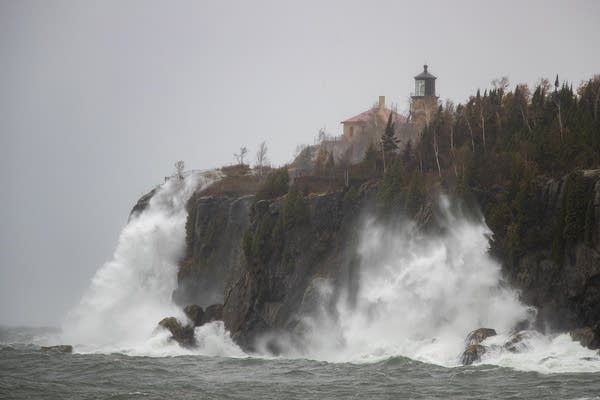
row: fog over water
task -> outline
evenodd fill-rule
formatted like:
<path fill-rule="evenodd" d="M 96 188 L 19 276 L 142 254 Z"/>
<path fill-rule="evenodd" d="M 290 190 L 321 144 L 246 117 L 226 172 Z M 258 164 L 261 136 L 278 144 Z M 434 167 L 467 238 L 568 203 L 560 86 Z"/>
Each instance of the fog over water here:
<path fill-rule="evenodd" d="M 231 163 L 238 148 L 245 144 L 252 152 L 266 139 L 272 163 L 281 164 L 292 158 L 296 144 L 312 142 L 320 127 L 339 135 L 339 122 L 370 107 L 380 94 L 405 111 L 414 78 L 426 61 L 437 78 L 437 90 L 442 99 L 463 100 L 479 87 L 486 88 L 491 80 L 507 74 L 512 84 L 523 82 L 534 84 L 539 78 L 559 76 L 576 85 L 599 71 L 600 53 L 596 50 L 600 37 L 600 3 L 595 1 L 457 2 L 342 1 L 285 3 L 274 1 L 239 2 L 145 1 L 0 1 L 0 177 L 0 324 L 59 325 L 69 309 L 76 305 L 96 270 L 110 258 L 132 205 L 142 193 L 147 192 L 172 171 L 175 160 L 184 160 L 189 169 L 204 169 Z"/>

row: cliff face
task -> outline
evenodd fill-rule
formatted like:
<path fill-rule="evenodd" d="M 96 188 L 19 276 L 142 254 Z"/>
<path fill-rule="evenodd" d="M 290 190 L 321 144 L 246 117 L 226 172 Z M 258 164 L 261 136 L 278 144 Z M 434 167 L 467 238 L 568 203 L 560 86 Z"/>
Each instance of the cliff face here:
<path fill-rule="evenodd" d="M 293 331 L 298 323 L 298 315 L 312 308 L 318 283 L 326 279 L 336 288 L 356 286 L 359 261 L 355 250 L 363 212 L 375 202 L 375 188 L 366 185 L 362 188 L 319 195 L 288 194 L 282 198 L 255 202 L 254 196 L 215 195 L 206 197 L 195 196 L 188 202 L 187 253 L 179 272 L 179 286 L 173 295 L 179 305 L 197 304 L 204 307 L 214 303 L 223 303 L 223 317 L 226 327 L 241 346 L 252 350 L 256 338 L 267 332 Z M 592 326 L 600 321 L 600 173 L 588 172 L 574 180 L 567 177 L 561 180 L 538 180 L 526 207 L 534 210 L 533 217 L 521 230 L 522 244 L 518 252 L 500 257 L 509 283 L 520 289 L 523 301 L 539 308 L 538 328 L 565 330 L 583 326 Z"/>
<path fill-rule="evenodd" d="M 226 326 L 230 329 L 235 340 L 243 346 L 252 348 L 254 339 L 262 333 L 270 331 L 293 331 L 301 313 L 312 309 L 319 283 L 326 279 L 332 283 L 335 289 L 355 283 L 358 262 L 356 253 L 351 250 L 358 238 L 359 217 L 370 193 L 364 190 L 360 193 L 340 192 L 314 196 L 301 200 L 302 204 L 291 208 L 289 199 L 257 202 L 255 206 L 250 225 L 244 240 L 244 252 L 246 257 L 245 270 L 239 278 L 228 283 L 223 315 Z"/>
<path fill-rule="evenodd" d="M 239 198 L 223 197 L 203 197 L 190 200 L 187 237 L 188 253 L 179 273 L 179 286 L 173 297 L 181 305 L 223 303 L 223 320 L 235 340 L 245 348 L 252 349 L 258 336 L 266 332 L 293 331 L 301 310 L 310 309 L 318 282 L 325 278 L 337 283 L 351 284 L 357 264 L 355 251 L 348 251 L 350 243 L 356 243 L 360 215 L 370 195 L 368 188 L 361 191 L 340 192 L 305 197 L 300 194 L 294 204 L 287 198 L 254 202 L 253 195 Z"/>
<path fill-rule="evenodd" d="M 234 197 L 230 196 L 219 196 L 201 197 L 195 194 L 187 203 L 188 217 L 186 224 L 186 255 L 180 266 L 178 277 L 178 287 L 173 294 L 174 301 L 181 306 L 196 304 L 204 308 L 214 303 L 223 303 L 226 282 L 233 279 L 243 273 L 245 261 L 242 249 L 242 238 L 249 225 L 249 218 L 251 207 L 253 203 L 253 196 Z"/>
<path fill-rule="evenodd" d="M 558 180 L 546 180 L 538 182 L 536 193 L 532 206 L 538 210 L 538 219 L 525 229 L 541 238 L 535 245 L 524 249 L 521 255 L 512 260 L 503 260 L 504 268 L 512 284 L 521 289 L 523 301 L 537 307 L 539 327 L 554 330 L 565 330 L 583 326 L 592 326 L 600 322 L 600 171 L 586 171 L 571 182 L 568 177 Z"/>

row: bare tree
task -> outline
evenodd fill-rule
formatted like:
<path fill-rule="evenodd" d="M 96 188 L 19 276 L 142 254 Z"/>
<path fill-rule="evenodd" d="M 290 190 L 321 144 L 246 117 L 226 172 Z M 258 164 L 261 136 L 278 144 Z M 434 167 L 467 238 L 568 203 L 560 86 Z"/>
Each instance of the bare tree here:
<path fill-rule="evenodd" d="M 175 169 L 175 173 L 174 176 L 180 180 L 184 179 L 183 178 L 183 173 L 185 166 L 184 161 L 180 160 L 174 164 Z"/>
<path fill-rule="evenodd" d="M 486 142 L 485 125 L 484 108 L 484 104 L 485 103 L 481 102 L 480 109 L 480 117 L 482 132 L 483 151 L 485 152 L 486 150 Z"/>
<path fill-rule="evenodd" d="M 439 160 L 439 150 L 437 138 L 437 131 L 434 127 L 433 136 L 433 148 L 436 162 L 438 170 L 438 174 L 440 178 L 442 177 L 441 170 L 441 168 Z"/>
<path fill-rule="evenodd" d="M 347 188 L 349 185 L 349 170 L 352 164 L 353 145 L 351 145 L 342 153 L 337 161 L 337 165 L 343 170 L 344 178 L 344 183 Z"/>
<path fill-rule="evenodd" d="M 265 141 L 263 141 L 259 146 L 259 147 L 256 153 L 256 167 L 258 170 L 259 177 L 260 175 L 261 177 L 263 173 L 263 169 L 268 163 L 267 153 L 268 149 Z"/>
<path fill-rule="evenodd" d="M 555 104 L 557 107 L 558 114 L 557 115 L 558 118 L 560 135 L 561 143 L 564 143 L 563 123 L 562 119 L 561 108 L 560 95 L 558 91 L 559 83 L 558 73 L 556 76 L 555 84 L 554 99 Z"/>
<path fill-rule="evenodd" d="M 532 128 L 530 124 L 527 109 L 527 104 L 529 100 L 530 95 L 528 87 L 526 84 L 518 84 L 515 89 L 515 95 L 516 99 L 515 100 L 518 104 L 521 115 L 524 122 L 530 134 L 532 133 Z"/>
<path fill-rule="evenodd" d="M 247 155 L 248 151 L 247 147 L 244 146 L 240 147 L 239 155 L 238 153 L 233 154 L 236 159 L 239 165 L 243 165 L 244 163 L 244 157 Z"/>
<path fill-rule="evenodd" d="M 509 79 L 506 75 L 502 77 L 497 79 L 492 80 L 491 85 L 496 89 L 500 89 L 504 91 L 509 87 Z"/>
<path fill-rule="evenodd" d="M 474 153 L 475 151 L 474 135 L 473 132 L 472 127 L 469 120 L 469 117 L 466 111 L 466 107 L 463 111 L 463 115 L 467 124 L 467 126 L 469 130 L 471 141 L 472 152 Z"/>

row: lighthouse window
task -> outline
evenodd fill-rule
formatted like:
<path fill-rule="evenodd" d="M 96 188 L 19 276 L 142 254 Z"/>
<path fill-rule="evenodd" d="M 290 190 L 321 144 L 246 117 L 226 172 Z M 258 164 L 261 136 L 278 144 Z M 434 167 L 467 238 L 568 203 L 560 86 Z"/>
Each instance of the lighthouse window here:
<path fill-rule="evenodd" d="M 416 80 L 415 83 L 415 96 L 424 96 L 425 94 L 425 81 L 423 80 Z"/>

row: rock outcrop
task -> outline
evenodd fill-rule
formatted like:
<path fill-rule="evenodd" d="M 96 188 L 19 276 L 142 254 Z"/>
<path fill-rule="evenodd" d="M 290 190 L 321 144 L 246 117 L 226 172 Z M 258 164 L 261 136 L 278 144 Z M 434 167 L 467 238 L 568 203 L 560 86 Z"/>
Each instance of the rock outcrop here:
<path fill-rule="evenodd" d="M 135 215 L 136 215 L 144 211 L 148 206 L 151 199 L 154 195 L 156 193 L 156 189 L 154 189 L 142 196 L 137 202 L 132 209 L 130 213 L 129 218 L 130 219 Z"/>
<path fill-rule="evenodd" d="M 600 348 L 600 326 L 597 325 L 593 327 L 586 327 L 573 330 L 570 333 L 571 338 L 575 341 L 577 341 L 583 346 L 593 350 Z"/>
<path fill-rule="evenodd" d="M 536 238 L 534 242 L 512 257 L 506 256 L 502 264 L 511 284 L 521 290 L 523 302 L 537 307 L 538 311 L 536 328 L 540 330 L 567 331 L 600 323 L 600 171 L 582 171 L 577 178 L 578 187 L 574 189 L 567 189 L 568 176 L 560 180 L 547 179 L 538 181 L 535 195 L 529 207 L 539 213 L 535 222 L 522 233 Z M 577 189 L 581 192 L 571 195 L 583 203 L 577 208 L 568 204 L 568 192 Z"/>
<path fill-rule="evenodd" d="M 533 331 L 519 331 L 509 337 L 502 347 L 503 349 L 512 353 L 519 353 L 525 351 L 528 347 L 525 341 L 533 335 Z"/>
<path fill-rule="evenodd" d="M 47 352 L 68 353 L 72 353 L 74 348 L 70 345 L 55 345 L 53 346 L 43 346 L 39 349 L 42 351 Z"/>
<path fill-rule="evenodd" d="M 184 312 L 194 327 L 200 326 L 204 324 L 204 315 L 205 315 L 204 311 L 201 306 L 195 305 L 189 305 L 184 308 Z"/>
<path fill-rule="evenodd" d="M 186 224 L 186 255 L 180 266 L 178 277 L 178 286 L 173 295 L 174 301 L 183 307 L 189 304 L 195 304 L 204 307 L 214 304 L 222 304 L 224 300 L 225 286 L 228 281 L 235 279 L 243 273 L 245 263 L 242 246 L 243 236 L 249 225 L 251 207 L 254 201 L 253 196 L 232 197 L 227 195 L 206 197 L 196 194 L 188 202 L 187 206 L 188 216 Z"/>
<path fill-rule="evenodd" d="M 166 317 L 159 322 L 158 325 L 163 328 L 167 330 L 171 333 L 171 339 L 175 341 L 184 347 L 192 347 L 196 345 L 194 334 L 194 327 L 190 325 L 184 325 L 174 317 Z"/>
<path fill-rule="evenodd" d="M 460 360 L 461 364 L 466 366 L 471 365 L 476 362 L 481 360 L 482 355 L 486 353 L 486 347 L 479 344 L 473 344 L 468 346 L 463 353 Z"/>
<path fill-rule="evenodd" d="M 204 307 L 202 321 L 222 320 L 234 339 L 244 348 L 252 349 L 257 336 L 263 333 L 294 329 L 298 322 L 296 315 L 298 310 L 309 308 L 310 297 L 304 293 L 311 290 L 313 280 L 328 279 L 352 283 L 358 261 L 355 252 L 348 250 L 357 239 L 356 227 L 363 207 L 374 191 L 366 186 L 360 190 L 346 191 L 302 197 L 294 204 L 286 204 L 286 197 L 255 202 L 254 197 L 247 195 L 236 198 L 229 195 L 193 196 L 188 203 L 188 220 L 186 226 L 186 256 L 180 267 L 177 290 L 173 294 L 174 300 L 182 306 L 193 304 Z M 186 313 L 191 321 L 198 325 L 198 309 L 188 306 Z"/>
<path fill-rule="evenodd" d="M 209 323 L 215 321 L 219 321 L 223 320 L 223 305 L 221 304 L 214 304 L 208 307 L 207 307 L 205 311 L 203 323 Z"/>
<path fill-rule="evenodd" d="M 467 345 L 472 345 L 479 344 L 489 337 L 494 336 L 497 334 L 495 330 L 490 328 L 480 328 L 469 333 L 466 340 Z"/>
<path fill-rule="evenodd" d="M 466 347 L 460 358 L 461 365 L 470 365 L 480 360 L 482 355 L 486 353 L 488 347 L 481 345 L 484 340 L 497 334 L 495 330 L 490 328 L 479 328 L 469 333 L 465 339 Z"/>
<path fill-rule="evenodd" d="M 204 310 L 201 318 L 197 316 L 197 311 L 189 310 L 188 317 L 197 327 L 207 319 L 222 319 L 236 342 L 246 349 L 252 349 L 256 338 L 265 332 L 294 331 L 298 325 L 297 312 L 309 309 L 315 298 L 315 282 L 325 280 L 337 287 L 357 288 L 357 267 L 360 261 L 354 249 L 357 241 L 362 211 L 374 204 L 376 188 L 366 183 L 362 188 L 345 189 L 320 195 L 312 194 L 288 203 L 287 196 L 256 202 L 253 195 L 229 193 L 206 195 L 196 194 L 187 202 L 188 218 L 186 225 L 186 254 L 180 266 L 177 288 L 173 294 L 174 301 L 183 307 L 194 303 Z M 536 211 L 536 221 L 525 227 L 523 235 L 536 238 L 531 243 L 524 241 L 518 252 L 494 252 L 500 260 L 509 283 L 519 289 L 523 301 L 538 308 L 536 328 L 565 331 L 600 323 L 600 173 L 583 172 L 578 179 L 586 194 L 585 235 L 568 236 L 562 223 L 569 222 L 570 214 L 566 202 L 567 180 L 538 179 L 529 206 Z M 470 348 L 467 360 L 474 360 L 486 350 L 482 346 Z M 142 198 L 133 211 L 140 211 L 148 203 L 149 198 Z M 435 227 L 435 213 L 429 212 L 429 224 Z M 222 303 L 222 308 L 215 307 L 207 317 L 209 306 Z M 506 349 L 517 349 L 518 340 Z"/>

